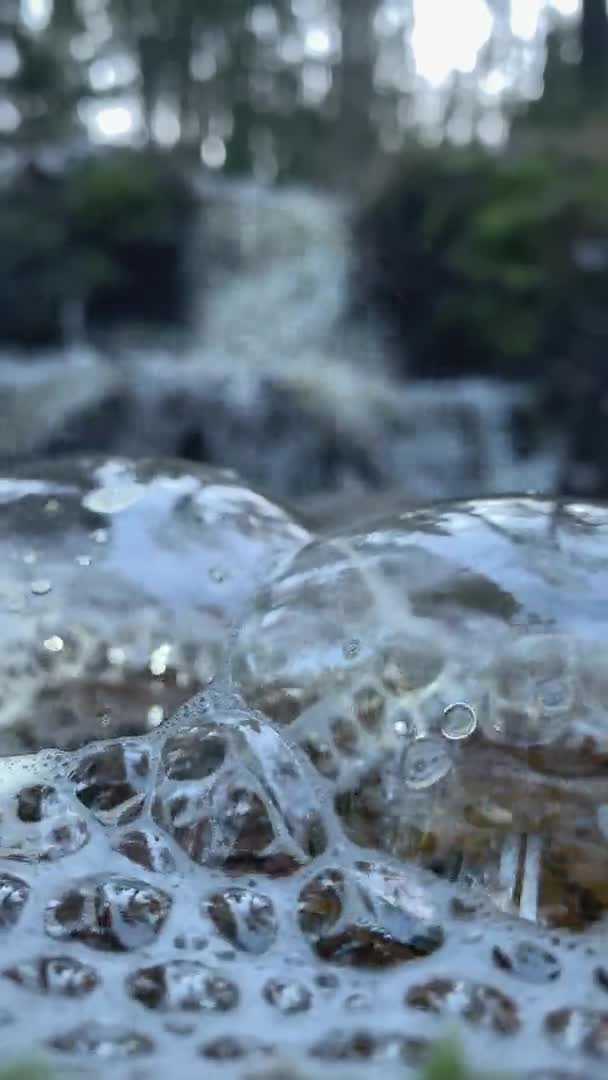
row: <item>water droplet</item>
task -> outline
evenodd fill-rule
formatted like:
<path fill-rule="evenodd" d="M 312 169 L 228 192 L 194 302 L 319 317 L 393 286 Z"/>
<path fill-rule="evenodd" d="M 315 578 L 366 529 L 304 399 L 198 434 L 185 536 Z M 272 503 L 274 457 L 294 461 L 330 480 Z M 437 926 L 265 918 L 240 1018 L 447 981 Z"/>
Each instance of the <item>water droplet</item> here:
<path fill-rule="evenodd" d="M 59 635 L 52 635 L 52 636 L 44 640 L 43 645 L 46 650 L 52 653 L 58 653 L 64 648 L 64 640 Z"/>
<path fill-rule="evenodd" d="M 47 579 L 40 579 L 32 582 L 31 585 L 31 592 L 35 595 L 43 596 L 49 593 L 52 588 L 51 582 Z"/>
<path fill-rule="evenodd" d="M 475 710 L 465 702 L 457 702 L 448 706 L 444 711 L 441 726 L 441 731 L 445 738 L 454 741 L 467 739 L 475 732 L 477 725 L 477 718 Z"/>
<path fill-rule="evenodd" d="M 445 749 L 438 740 L 431 738 L 422 738 L 413 743 L 409 748 L 406 754 L 404 764 L 404 773 L 405 781 L 408 787 L 415 790 L 423 789 L 432 786 L 447 775 L 451 768 L 452 763 Z"/>

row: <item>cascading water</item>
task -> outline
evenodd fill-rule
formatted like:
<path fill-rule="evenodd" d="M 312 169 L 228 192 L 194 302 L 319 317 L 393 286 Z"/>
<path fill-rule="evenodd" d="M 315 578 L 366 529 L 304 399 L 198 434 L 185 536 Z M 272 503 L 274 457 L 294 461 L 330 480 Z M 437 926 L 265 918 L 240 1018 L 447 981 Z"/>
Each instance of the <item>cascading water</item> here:
<path fill-rule="evenodd" d="M 348 205 L 331 195 L 296 189 L 268 189 L 252 183 L 217 182 L 200 186 L 204 211 L 193 235 L 187 262 L 191 293 L 191 334 L 160 345 L 158 337 L 118 335 L 104 357 L 72 346 L 60 362 L 28 362 L 26 375 L 13 360 L 0 359 L 0 398 L 4 383 L 10 388 L 11 416 L 28 415 L 10 434 L 10 446 L 0 448 L 3 457 L 20 459 L 34 452 L 95 450 L 141 456 L 157 453 L 235 467 L 248 479 L 281 498 L 341 492 L 366 499 L 371 492 L 390 492 L 413 500 L 526 490 L 554 490 L 556 466 L 551 448 L 524 461 L 516 456 L 510 429 L 513 408 L 526 404 L 524 392 L 493 382 L 462 380 L 439 384 L 398 381 L 391 372 L 391 344 L 380 321 L 372 311 L 356 320 L 348 314 L 351 259 Z"/>

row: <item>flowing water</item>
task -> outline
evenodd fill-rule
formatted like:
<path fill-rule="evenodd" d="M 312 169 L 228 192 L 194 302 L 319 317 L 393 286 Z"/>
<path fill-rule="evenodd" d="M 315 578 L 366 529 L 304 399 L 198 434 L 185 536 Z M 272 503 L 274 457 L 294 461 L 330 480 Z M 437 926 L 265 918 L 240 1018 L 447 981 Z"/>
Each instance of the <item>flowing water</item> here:
<path fill-rule="evenodd" d="M 0 460 L 22 460 L 33 453 L 93 451 L 141 456 L 170 455 L 236 468 L 248 481 L 281 498 L 339 492 L 355 497 L 386 490 L 413 501 L 524 490 L 554 491 L 559 461 L 551 442 L 540 437 L 534 454 L 524 457 L 517 452 L 512 429 L 513 410 L 530 406 L 526 390 L 489 381 L 461 380 L 439 384 L 410 382 L 392 375 L 392 345 L 386 329 L 372 311 L 356 319 L 349 314 L 349 282 L 353 260 L 349 239 L 349 208 L 323 194 L 296 190 L 273 191 L 247 184 L 204 188 L 206 211 L 192 237 L 188 259 L 192 327 L 190 335 L 165 340 L 149 333 L 115 335 L 102 353 L 81 345 L 39 361 L 5 357 L 0 363 L 0 408 L 8 420 L 0 434 Z"/>

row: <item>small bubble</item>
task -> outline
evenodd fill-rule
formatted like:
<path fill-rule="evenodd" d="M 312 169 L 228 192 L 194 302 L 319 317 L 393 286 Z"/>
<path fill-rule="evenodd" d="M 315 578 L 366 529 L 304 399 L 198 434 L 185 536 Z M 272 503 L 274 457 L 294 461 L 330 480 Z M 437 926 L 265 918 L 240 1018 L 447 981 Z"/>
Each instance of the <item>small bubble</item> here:
<path fill-rule="evenodd" d="M 46 650 L 53 653 L 58 653 L 64 648 L 64 640 L 59 635 L 52 635 L 52 636 L 44 640 L 43 645 Z"/>
<path fill-rule="evenodd" d="M 467 739 L 475 732 L 477 725 L 477 718 L 475 710 L 465 702 L 456 702 L 446 707 L 441 725 L 441 731 L 445 738 L 454 741 Z"/>
<path fill-rule="evenodd" d="M 46 503 L 44 507 L 45 512 L 49 514 L 54 514 L 58 512 L 60 508 L 60 504 L 58 500 L 54 498 L 50 498 Z"/>
<path fill-rule="evenodd" d="M 52 590 L 52 585 L 50 581 L 46 579 L 39 579 L 31 582 L 31 592 L 35 595 L 42 596 L 47 594 Z"/>
<path fill-rule="evenodd" d="M 87 555 L 80 555 L 76 557 L 76 562 L 80 565 L 86 567 L 91 565 L 92 561 L 91 557 Z"/>
<path fill-rule="evenodd" d="M 110 710 L 101 710 L 97 715 L 97 719 L 102 727 L 107 728 L 111 723 L 112 718 Z"/>
<path fill-rule="evenodd" d="M 393 729 L 396 735 L 400 737 L 414 737 L 416 733 L 416 724 L 411 713 L 403 709 L 399 709 L 394 716 L 393 723 Z"/>
<path fill-rule="evenodd" d="M 154 705 L 149 708 L 147 715 L 147 724 L 150 729 L 158 726 L 164 721 L 164 710 L 162 706 L 158 705 Z"/>
<path fill-rule="evenodd" d="M 404 764 L 405 768 L 404 774 L 406 783 L 409 788 L 416 790 L 427 788 L 432 786 L 447 775 L 451 768 L 452 762 L 445 750 L 438 740 L 430 738 L 422 738 L 413 743 L 407 751 Z"/>
<path fill-rule="evenodd" d="M 108 530 L 104 528 L 98 528 L 92 531 L 91 536 L 95 543 L 100 544 L 105 544 L 108 539 Z"/>
<path fill-rule="evenodd" d="M 217 583 L 222 583 L 225 579 L 226 575 L 220 568 L 216 567 L 212 567 L 209 571 L 209 575 L 212 580 Z"/>

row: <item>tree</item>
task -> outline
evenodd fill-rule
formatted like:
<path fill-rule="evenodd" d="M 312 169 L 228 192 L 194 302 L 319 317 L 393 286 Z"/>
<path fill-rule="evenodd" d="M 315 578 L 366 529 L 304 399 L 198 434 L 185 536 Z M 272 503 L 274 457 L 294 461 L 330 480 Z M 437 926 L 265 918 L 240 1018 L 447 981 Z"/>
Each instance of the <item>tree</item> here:
<path fill-rule="evenodd" d="M 605 104 L 608 91 L 608 12 L 606 0 L 583 0 L 580 28 L 580 41 L 581 51 L 580 70 L 583 93 L 587 103 L 593 106 Z"/>

